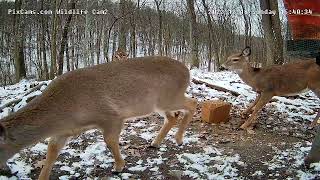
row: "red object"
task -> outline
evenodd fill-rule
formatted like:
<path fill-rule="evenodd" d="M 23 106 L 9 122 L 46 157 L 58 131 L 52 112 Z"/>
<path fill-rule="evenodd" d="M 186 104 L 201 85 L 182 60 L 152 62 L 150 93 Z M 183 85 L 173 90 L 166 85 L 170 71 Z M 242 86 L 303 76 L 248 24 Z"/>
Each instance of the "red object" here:
<path fill-rule="evenodd" d="M 289 23 L 290 24 L 293 36 L 293 39 L 307 39 L 320 40 L 320 0 L 284 0 L 284 4 L 286 9 Z"/>

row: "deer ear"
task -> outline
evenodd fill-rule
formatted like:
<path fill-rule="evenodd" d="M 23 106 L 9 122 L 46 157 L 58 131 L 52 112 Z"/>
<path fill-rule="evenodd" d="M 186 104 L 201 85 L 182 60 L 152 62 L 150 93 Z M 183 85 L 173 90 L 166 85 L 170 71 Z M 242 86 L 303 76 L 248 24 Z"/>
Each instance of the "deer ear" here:
<path fill-rule="evenodd" d="M 248 45 L 244 50 L 243 48 L 242 55 L 246 57 L 251 55 L 251 49 Z"/>
<path fill-rule="evenodd" d="M 0 144 L 3 143 L 6 139 L 6 131 L 4 127 L 2 127 L 4 126 L 0 124 Z"/>

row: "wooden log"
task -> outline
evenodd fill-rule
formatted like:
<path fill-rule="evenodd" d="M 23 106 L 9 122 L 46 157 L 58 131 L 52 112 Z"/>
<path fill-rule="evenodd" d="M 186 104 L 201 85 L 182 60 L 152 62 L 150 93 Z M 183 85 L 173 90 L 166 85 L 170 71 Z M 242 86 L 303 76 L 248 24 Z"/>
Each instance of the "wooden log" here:
<path fill-rule="evenodd" d="M 11 107 L 17 104 L 21 101 L 23 97 L 22 98 L 16 99 L 13 100 L 7 103 L 0 107 L 0 111 L 1 113 L 3 109 L 7 107 Z M 26 96 L 37 90 L 40 90 L 43 85 L 47 85 L 47 83 L 43 82 L 41 83 L 36 86 L 32 88 L 23 95 L 24 96 Z M 27 102 L 28 102 L 34 98 L 36 96 L 38 95 L 36 95 L 31 97 L 30 96 L 27 100 Z"/>
<path fill-rule="evenodd" d="M 232 104 L 221 101 L 217 100 L 219 101 L 205 101 L 202 106 L 201 115 L 203 121 L 210 123 L 216 123 L 226 122 L 228 121 L 230 116 L 231 105 Z"/>
<path fill-rule="evenodd" d="M 7 103 L 0 107 L 0 111 L 1 113 L 3 109 L 7 107 L 10 107 L 18 103 L 23 99 L 21 98 L 17 99 L 15 99 Z"/>
<path fill-rule="evenodd" d="M 206 82 L 200 80 L 194 79 L 192 79 L 192 82 L 196 84 L 205 84 L 207 87 L 218 90 L 219 91 L 228 92 L 234 96 L 238 96 L 240 95 L 239 93 L 232 90 L 227 89 L 216 85 L 210 84 Z"/>
<path fill-rule="evenodd" d="M 47 85 L 47 83 L 43 82 L 41 83 L 36 86 L 32 88 L 27 92 L 23 95 L 26 96 L 30 94 L 35 91 L 40 90 L 43 85 Z"/>

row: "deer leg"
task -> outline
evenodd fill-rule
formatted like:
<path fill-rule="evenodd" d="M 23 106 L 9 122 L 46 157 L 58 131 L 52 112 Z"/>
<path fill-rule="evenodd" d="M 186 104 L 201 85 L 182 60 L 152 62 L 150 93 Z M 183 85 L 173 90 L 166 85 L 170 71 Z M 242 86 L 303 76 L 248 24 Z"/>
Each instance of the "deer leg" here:
<path fill-rule="evenodd" d="M 162 142 L 165 137 L 170 130 L 175 124 L 176 126 L 177 121 L 177 117 L 173 114 L 169 112 L 165 112 L 165 117 L 164 115 L 165 121 L 157 136 L 151 144 L 152 147 L 159 147 L 161 142 Z"/>
<path fill-rule="evenodd" d="M 254 108 L 254 110 L 250 117 L 248 118 L 244 124 L 242 124 L 240 128 L 243 129 L 248 129 L 248 127 L 252 127 L 256 123 L 258 114 L 263 107 L 265 105 L 272 99 L 273 95 L 274 94 L 268 93 L 262 93 L 261 96 L 256 104 Z"/>
<path fill-rule="evenodd" d="M 247 118 L 250 113 L 252 112 L 252 107 L 253 109 L 259 100 L 261 96 L 261 94 L 259 93 L 255 100 L 254 99 L 254 103 L 253 101 L 245 111 L 241 113 L 241 117 L 243 118 Z"/>
<path fill-rule="evenodd" d="M 310 126 L 312 127 L 312 128 L 317 126 L 317 124 L 320 124 L 320 109 L 319 109 L 317 114 Z M 312 90 L 317 96 L 320 100 L 320 90 Z"/>
<path fill-rule="evenodd" d="M 113 121 L 117 124 L 107 125 L 103 128 L 103 132 L 104 140 L 107 145 L 108 148 L 110 149 L 113 156 L 115 160 L 114 166 L 114 170 L 117 172 L 121 172 L 123 169 L 125 165 L 125 161 L 123 159 L 121 155 L 120 149 L 119 142 L 120 135 L 123 123 L 123 121 Z"/>
<path fill-rule="evenodd" d="M 178 145 L 182 145 L 183 141 L 183 137 L 187 127 L 189 123 L 192 119 L 194 112 L 196 111 L 197 101 L 194 99 L 186 97 L 185 99 L 184 108 L 185 109 L 184 116 L 181 122 L 180 122 L 178 130 L 176 134 L 175 135 L 175 139 Z"/>
<path fill-rule="evenodd" d="M 319 109 L 317 114 L 313 121 L 312 120 L 311 127 L 316 127 L 319 123 L 320 125 L 320 109 Z"/>
<path fill-rule="evenodd" d="M 50 174 L 55 161 L 57 161 L 56 160 L 61 149 L 62 149 L 66 142 L 69 136 L 63 135 L 65 136 L 59 136 L 51 137 L 50 140 L 48 147 L 45 163 L 44 167 L 43 167 L 39 176 L 39 180 L 49 180 Z"/>
<path fill-rule="evenodd" d="M 315 138 L 312 144 L 312 145 L 311 149 L 309 153 L 306 157 L 305 160 L 304 159 L 306 165 L 309 166 L 311 163 L 318 162 L 320 161 L 320 128 L 317 129 L 317 135 L 316 133 Z"/>
<path fill-rule="evenodd" d="M 175 135 L 175 139 L 177 143 L 177 144 L 181 145 L 183 141 L 183 136 L 186 128 L 188 124 L 191 120 L 196 108 L 197 102 L 195 99 L 185 97 L 180 105 L 175 105 L 174 107 L 176 108 L 169 110 L 166 111 L 166 120 L 158 135 L 152 143 L 151 146 L 155 147 L 159 147 L 159 146 L 161 142 L 169 131 L 177 122 L 177 116 L 179 116 L 172 113 L 174 111 L 180 110 L 184 111 L 184 116 L 180 124 L 177 132 Z M 162 109 L 168 109 L 168 107 L 164 108 Z"/>

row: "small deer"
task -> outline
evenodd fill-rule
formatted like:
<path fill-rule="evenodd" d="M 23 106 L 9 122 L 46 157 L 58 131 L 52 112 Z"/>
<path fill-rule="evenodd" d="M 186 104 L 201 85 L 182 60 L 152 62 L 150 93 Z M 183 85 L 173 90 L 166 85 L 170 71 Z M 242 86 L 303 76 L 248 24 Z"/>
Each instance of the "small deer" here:
<path fill-rule="evenodd" d="M 125 166 L 125 162 L 121 156 L 119 145 L 119 138 L 122 127 L 126 119 L 137 117 L 146 116 L 153 112 L 158 112 L 166 119 L 157 136 L 151 144 L 154 147 L 158 147 L 172 127 L 177 124 L 179 128 L 175 136 L 176 143 L 180 145 L 183 143 L 183 136 L 186 130 L 188 124 L 191 120 L 196 108 L 197 101 L 184 95 L 186 89 L 189 84 L 189 71 L 186 66 L 175 60 L 165 57 L 143 57 L 141 58 L 136 58 L 132 61 L 118 61 L 75 70 L 64 74 L 53 80 L 40 96 L 34 99 L 24 107 L 16 112 L 0 120 L 0 163 L 5 164 L 10 157 L 22 149 L 48 137 L 51 137 L 48 147 L 45 164 L 40 173 L 39 179 L 44 180 L 49 179 L 51 170 L 59 152 L 66 142 L 68 138 L 88 129 L 96 128 L 102 131 L 105 143 L 111 151 L 115 160 L 114 169 L 117 172 L 121 172 Z M 175 115 L 177 111 L 183 112 L 184 116 L 179 124 Z"/>
<path fill-rule="evenodd" d="M 120 49 L 118 49 L 115 53 L 112 58 L 112 61 L 123 61 L 128 60 L 128 54 L 124 51 Z"/>
<path fill-rule="evenodd" d="M 241 114 L 243 118 L 247 117 L 252 112 L 251 116 L 246 121 L 240 128 L 244 129 L 251 130 L 257 121 L 257 117 L 260 110 L 271 100 L 273 96 L 292 96 L 310 90 L 314 92 L 319 99 L 320 97 L 320 67 L 315 60 L 298 60 L 291 63 L 263 68 L 253 68 L 249 62 L 249 58 L 251 54 L 251 47 L 247 47 L 240 53 L 229 56 L 226 62 L 221 66 L 227 69 L 235 71 L 245 83 L 252 87 L 254 91 L 256 91 L 258 95 L 254 102 Z M 315 126 L 320 116 L 320 108 L 317 114 L 311 125 L 311 126 Z"/>

